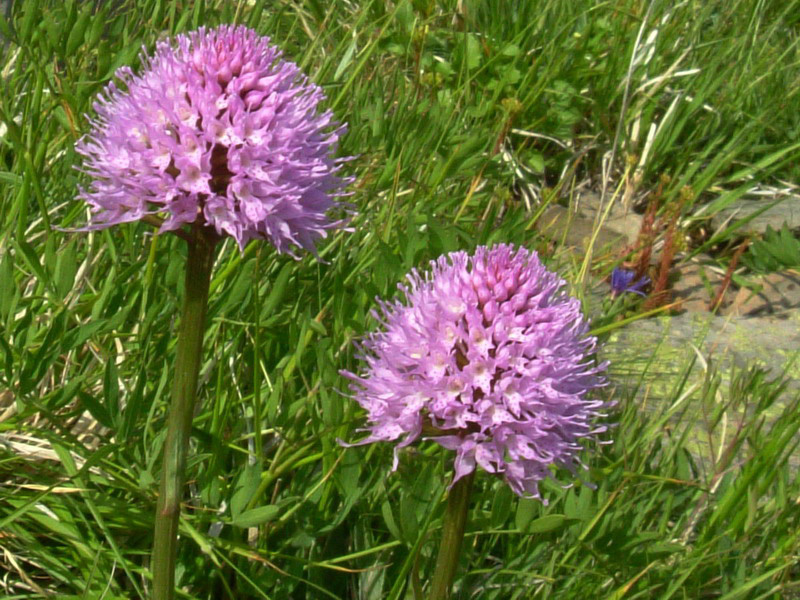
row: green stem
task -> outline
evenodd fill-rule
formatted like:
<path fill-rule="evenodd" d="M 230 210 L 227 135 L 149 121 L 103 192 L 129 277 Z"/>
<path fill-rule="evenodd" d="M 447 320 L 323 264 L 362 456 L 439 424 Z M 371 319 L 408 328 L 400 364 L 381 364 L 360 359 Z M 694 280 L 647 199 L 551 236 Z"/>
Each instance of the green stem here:
<path fill-rule="evenodd" d="M 185 276 L 184 298 L 178 336 L 176 362 L 163 456 L 162 474 L 157 506 L 152 557 L 153 587 L 153 600 L 172 600 L 174 596 L 178 525 L 180 514 L 180 503 L 183 493 L 185 467 L 191 428 L 197 397 L 198 379 L 201 361 L 209 285 L 213 263 L 216 238 L 213 232 L 199 224 L 195 224 L 191 232 Z"/>
<path fill-rule="evenodd" d="M 432 582 L 429 600 L 449 600 L 453 583 L 459 562 L 460 552 L 465 530 L 473 481 L 475 476 L 475 471 L 459 479 L 454 485 L 449 492 L 443 526 L 442 537 Z"/>

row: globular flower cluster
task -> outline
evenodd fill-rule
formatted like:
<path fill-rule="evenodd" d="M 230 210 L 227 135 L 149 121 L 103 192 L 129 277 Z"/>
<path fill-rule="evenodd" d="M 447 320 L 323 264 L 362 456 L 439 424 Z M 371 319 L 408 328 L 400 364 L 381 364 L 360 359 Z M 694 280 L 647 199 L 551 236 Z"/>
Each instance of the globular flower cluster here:
<path fill-rule="evenodd" d="M 86 158 L 83 170 L 93 177 L 90 187 L 79 194 L 92 208 L 91 230 L 155 215 L 164 219 L 161 231 L 174 230 L 198 220 L 220 234 L 232 236 L 241 248 L 252 238 L 268 239 L 279 251 L 292 253 L 295 246 L 314 251 L 314 242 L 343 221 L 329 218 L 329 212 L 344 205 L 336 200 L 349 180 L 337 174 L 344 159 L 332 158 L 344 128 L 333 121 L 331 113 L 317 110 L 324 97 L 322 90 L 307 79 L 295 64 L 281 59 L 281 52 L 264 37 L 243 26 L 224 26 L 177 36 L 174 47 L 168 42 L 159 43 L 152 58 L 142 54 L 143 67 L 140 76 L 125 66 L 116 73 L 121 87 L 112 82 L 93 104 L 98 117 L 91 121 L 91 131 L 78 142 L 75 150 Z"/>
<path fill-rule="evenodd" d="M 594 422 L 609 404 L 589 397 L 592 390 L 606 384 L 602 373 L 607 365 L 593 362 L 596 339 L 587 335 L 588 325 L 581 312 L 579 301 L 566 295 L 563 280 L 543 266 L 536 253 L 509 245 L 497 245 L 491 248 L 479 247 L 472 257 L 460 251 L 439 258 L 425 276 L 412 270 L 407 284 L 399 286 L 405 298 L 392 303 L 381 303 L 376 316 L 383 326 L 365 338 L 360 347 L 366 366 L 361 375 L 345 371 L 341 373 L 355 382 L 350 386 L 355 398 L 368 413 L 370 435 L 361 442 L 397 441 L 397 449 L 424 437 L 456 452 L 454 482 L 478 467 L 503 478 L 517 494 L 539 497 L 538 482 L 551 475 L 551 465 L 576 472 L 581 439 L 603 433 L 607 428 Z"/>

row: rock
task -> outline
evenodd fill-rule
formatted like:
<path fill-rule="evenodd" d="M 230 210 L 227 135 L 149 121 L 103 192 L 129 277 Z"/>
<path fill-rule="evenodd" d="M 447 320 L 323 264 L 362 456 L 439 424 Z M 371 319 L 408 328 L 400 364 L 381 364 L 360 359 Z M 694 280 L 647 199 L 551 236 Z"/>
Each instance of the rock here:
<path fill-rule="evenodd" d="M 579 213 L 573 212 L 568 208 L 557 205 L 550 205 L 544 212 L 537 221 L 535 228 L 557 242 L 563 241 L 565 245 L 582 253 L 586 252 L 592 239 L 595 228 L 593 218 L 588 218 Z M 598 250 L 608 245 L 622 247 L 627 243 L 627 239 L 623 234 L 601 227 L 595 238 L 594 249 Z"/>
<path fill-rule="evenodd" d="M 685 415 L 679 410 L 682 425 L 689 427 L 689 447 L 702 464 L 708 465 L 708 443 L 711 438 L 715 447 L 724 442 L 722 436 L 730 437 L 732 431 L 717 427 L 710 435 L 705 425 L 708 415 L 699 401 L 702 396 L 706 368 L 721 375 L 720 402 L 726 401 L 726 393 L 735 373 L 753 366 L 765 367 L 772 377 L 787 376 L 790 382 L 778 400 L 769 410 L 768 415 L 777 418 L 786 402 L 800 391 L 800 311 L 788 311 L 785 321 L 769 317 L 740 317 L 688 312 L 675 316 L 666 316 L 636 321 L 614 332 L 600 351 L 600 359 L 611 361 L 609 373 L 612 386 L 617 386 L 617 396 L 636 390 L 636 400 L 644 410 L 657 412 L 676 400 L 675 385 L 682 379 L 693 358 L 698 357 L 686 376 L 683 392 L 688 394 Z M 729 418 L 735 423 L 746 407 L 725 408 Z M 800 457 L 796 456 L 795 465 L 800 464 Z"/>
<path fill-rule="evenodd" d="M 800 274 L 789 272 L 782 273 L 771 273 L 754 279 L 753 282 L 762 288 L 757 291 L 742 287 L 735 296 L 730 306 L 725 309 L 725 313 L 740 316 L 760 316 L 771 314 L 778 316 L 786 316 L 786 312 L 792 309 L 800 308 Z"/>
<path fill-rule="evenodd" d="M 688 312 L 670 317 L 666 316 L 636 321 L 623 328 L 613 335 L 610 341 L 612 348 L 610 355 L 619 353 L 623 356 L 638 357 L 639 362 L 644 357 L 649 359 L 653 352 L 661 353 L 660 345 L 664 346 L 663 352 L 677 351 L 683 358 L 691 358 L 691 344 L 698 348 L 705 358 L 713 358 L 722 363 L 731 362 L 740 366 L 756 363 L 772 370 L 774 374 L 780 374 L 791 354 L 800 351 L 800 313 L 792 311 L 784 321 L 766 317 L 738 317 Z M 655 364 L 673 366 L 676 371 L 682 367 L 671 359 L 659 360 Z M 793 377 L 800 378 L 800 360 L 794 368 Z"/>
<path fill-rule="evenodd" d="M 780 230 L 785 222 L 791 230 L 800 230 L 800 196 L 787 196 L 784 200 L 767 209 L 737 230 L 742 234 L 763 234 L 769 226 L 776 230 Z M 727 208 L 714 215 L 711 220 L 712 228 L 716 231 L 720 231 L 726 228 L 736 221 L 744 218 L 766 207 L 775 202 L 776 198 L 755 200 L 741 199 L 733 203 Z"/>
<path fill-rule="evenodd" d="M 707 312 L 710 305 L 715 298 L 725 274 L 719 268 L 714 266 L 712 258 L 703 254 L 690 262 L 679 266 L 678 277 L 675 281 L 672 288 L 672 301 L 679 301 L 680 305 L 675 309 L 693 312 Z M 723 307 L 730 302 L 730 289 L 723 300 Z"/>
<path fill-rule="evenodd" d="M 643 217 L 622 205 L 618 200 L 613 202 L 610 208 L 601 204 L 600 193 L 589 191 L 578 194 L 575 202 L 578 212 L 594 222 L 595 218 L 600 211 L 603 215 L 607 209 L 608 213 L 603 227 L 624 237 L 628 244 L 633 244 L 637 239 L 641 230 Z"/>
<path fill-rule="evenodd" d="M 595 224 L 603 215 L 597 215 L 601 208 L 598 194 L 583 194 L 575 201 L 575 209 L 553 204 L 547 207 L 537 221 L 537 229 L 555 240 L 563 240 L 565 244 L 581 252 L 586 252 L 595 230 Z M 620 250 L 634 243 L 638 237 L 641 227 L 642 217 L 634 212 L 627 212 L 615 204 L 609 212 L 603 224 L 599 229 L 595 238 L 594 251 L 610 245 L 614 250 Z"/>
<path fill-rule="evenodd" d="M 609 219 L 604 223 L 604 227 L 610 231 L 618 233 L 626 238 L 628 244 L 634 244 L 638 237 L 642 227 L 642 216 L 632 212 L 624 215 L 619 215 Z"/>
<path fill-rule="evenodd" d="M 746 287 L 738 288 L 731 281 L 717 310 L 718 314 L 724 316 L 728 315 L 750 317 L 772 315 L 780 318 L 787 310 L 800 308 L 800 274 L 789 272 L 747 276 L 752 284 L 752 288 Z M 708 312 L 724 278 L 724 272 L 709 256 L 701 255 L 689 262 L 679 265 L 675 272 L 677 276 L 672 286 L 672 300 L 680 303 L 675 310 L 693 312 Z"/>

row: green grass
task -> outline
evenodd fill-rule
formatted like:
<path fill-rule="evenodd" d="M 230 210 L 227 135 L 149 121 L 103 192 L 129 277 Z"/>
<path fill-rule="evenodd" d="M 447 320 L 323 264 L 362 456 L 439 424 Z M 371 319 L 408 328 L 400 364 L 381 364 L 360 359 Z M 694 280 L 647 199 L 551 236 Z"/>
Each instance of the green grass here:
<path fill-rule="evenodd" d="M 356 367 L 351 341 L 376 325 L 369 315 L 375 296 L 390 297 L 406 272 L 445 252 L 503 240 L 547 250 L 523 204 L 512 195 L 513 170 L 496 151 L 502 139 L 547 201 L 568 197 L 579 182 L 633 197 L 664 180 L 667 201 L 687 197 L 711 214 L 756 185 L 798 180 L 800 117 L 800 3 L 750 0 L 666 2 L 516 1 L 213 2 L 16 0 L 10 21 L 0 22 L 7 43 L 2 55 L 0 171 L 0 539 L 3 593 L 10 598 L 144 598 L 150 588 L 148 562 L 184 255 L 184 242 L 137 223 L 91 234 L 61 231 L 86 222 L 86 207 L 73 200 L 80 180 L 73 144 L 85 132 L 93 98 L 119 67 L 164 35 L 239 20 L 268 35 L 326 89 L 328 104 L 349 127 L 340 154 L 352 156 L 354 232 L 337 234 L 319 249 L 324 262 L 278 257 L 268 244 L 251 244 L 242 255 L 229 240 L 221 249 L 212 283 L 202 387 L 182 521 L 178 577 L 182 598 L 273 598 L 412 599 L 430 580 L 451 458 L 432 443 L 406 450 L 392 475 L 390 446 L 342 448 L 336 440 L 356 440 L 363 418 L 337 371 Z M 745 369 L 724 386 L 711 369 L 701 387 L 690 391 L 685 376 L 672 377 L 669 398 L 654 411 L 643 411 L 647 388 L 621 384 L 607 390 L 619 402 L 610 444 L 587 450 L 588 478 L 598 487 L 545 485 L 549 506 L 519 498 L 484 472 L 478 476 L 456 598 L 498 598 L 790 598 L 800 596 L 800 489 L 795 462 L 800 400 L 756 369 Z M 699 426 L 725 444 L 698 458 L 687 424 L 699 407 L 707 417 Z M 557 250 L 545 258 L 582 292 L 580 269 Z"/>

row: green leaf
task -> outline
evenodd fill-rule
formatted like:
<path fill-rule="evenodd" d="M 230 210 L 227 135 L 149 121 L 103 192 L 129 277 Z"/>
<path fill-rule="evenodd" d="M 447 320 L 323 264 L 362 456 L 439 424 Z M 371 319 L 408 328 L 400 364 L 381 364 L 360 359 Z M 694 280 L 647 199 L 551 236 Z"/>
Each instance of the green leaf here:
<path fill-rule="evenodd" d="M 62 349 L 66 351 L 79 346 L 83 344 L 96 333 L 109 323 L 104 319 L 99 319 L 88 322 L 88 323 L 70 331 L 65 335 L 62 341 Z"/>
<path fill-rule="evenodd" d="M 465 35 L 465 47 L 466 65 L 469 70 L 477 69 L 481 65 L 483 58 L 483 53 L 481 45 L 475 34 L 469 33 Z"/>
<path fill-rule="evenodd" d="M 9 313 L 14 295 L 17 290 L 17 286 L 13 276 L 13 265 L 11 256 L 6 252 L 0 260 L 0 321 L 5 322 Z"/>
<path fill-rule="evenodd" d="M 242 471 L 237 480 L 234 493 L 231 499 L 230 508 L 234 521 L 243 513 L 245 508 L 258 488 L 261 478 L 261 465 L 257 463 L 255 464 L 248 464 Z"/>
<path fill-rule="evenodd" d="M 106 20 L 110 5 L 106 4 L 101 6 L 94 18 L 91 21 L 91 28 L 86 36 L 86 44 L 88 48 L 96 48 L 98 43 L 100 40 L 107 24 Z M 90 5 L 92 3 L 86 3 Z"/>
<path fill-rule="evenodd" d="M 103 381 L 104 400 L 107 411 L 113 422 L 116 421 L 119 414 L 119 381 L 117 369 L 115 362 L 117 357 L 113 354 L 107 358 Z"/>
<path fill-rule="evenodd" d="M 4 357 L 4 369 L 7 383 L 13 381 L 14 373 L 14 356 L 11 347 L 2 335 L 0 335 L 0 346 L 2 346 Z"/>
<path fill-rule="evenodd" d="M 341 59 L 334 74 L 333 81 L 339 81 L 341 77 L 349 67 L 356 51 L 358 38 L 354 37 Z"/>
<path fill-rule="evenodd" d="M 527 527 L 531 522 L 536 514 L 540 513 L 542 505 L 540 501 L 528 498 L 521 498 L 518 503 L 517 510 L 515 516 L 515 527 L 521 531 L 527 531 Z"/>
<path fill-rule="evenodd" d="M 253 278 L 253 273 L 255 266 L 255 261 L 251 260 L 241 265 L 235 281 L 232 286 L 229 294 L 224 301 L 223 309 L 227 307 L 233 307 L 238 311 L 241 307 L 246 296 L 257 283 Z"/>
<path fill-rule="evenodd" d="M 531 151 L 527 156 L 527 165 L 535 172 L 539 174 L 544 173 L 545 166 L 545 162 L 543 154 L 536 152 Z"/>
<path fill-rule="evenodd" d="M 386 525 L 393 537 L 398 540 L 405 540 L 399 529 L 393 513 L 391 505 L 388 501 L 384 501 L 381 506 L 381 514 Z"/>
<path fill-rule="evenodd" d="M 491 512 L 491 517 L 490 521 L 493 528 L 501 528 L 507 521 L 511 513 L 511 507 L 513 499 L 513 493 L 509 487 L 504 485 L 500 489 L 495 495 L 493 500 Z"/>
<path fill-rule="evenodd" d="M 11 185 L 18 185 L 23 182 L 23 178 L 17 174 L 11 172 L 5 171 L 0 171 L 0 181 L 7 183 Z"/>
<path fill-rule="evenodd" d="M 403 496 L 400 500 L 399 515 L 400 513 L 400 524 L 403 535 L 403 539 L 410 541 L 415 540 L 419 534 L 419 522 L 417 518 L 417 512 L 418 504 L 415 500 L 408 496 Z"/>
<path fill-rule="evenodd" d="M 24 262 L 28 265 L 42 284 L 48 286 L 49 280 L 42 266 L 37 255 L 32 246 L 23 240 L 15 239 L 12 243 L 19 253 Z"/>
<path fill-rule="evenodd" d="M 8 22 L 5 17 L 2 10 L 0 13 L 0 35 L 7 39 L 13 39 L 14 35 L 12 32 Z"/>
<path fill-rule="evenodd" d="M 145 396 L 144 392 L 147 384 L 147 371 L 143 364 L 139 370 L 136 380 L 136 385 L 129 397 L 123 412 L 119 430 L 117 434 L 121 440 L 125 439 L 135 431 L 138 418 L 143 415 L 148 407 L 147 400 L 150 398 Z"/>
<path fill-rule="evenodd" d="M 116 281 L 116 270 L 113 266 L 106 275 L 102 290 L 99 298 L 93 303 L 91 315 L 93 321 L 97 321 L 105 310 L 111 295 L 117 288 L 118 283 Z"/>
<path fill-rule="evenodd" d="M 402 0 L 397 4 L 396 15 L 396 19 L 398 23 L 402 28 L 406 34 L 412 34 L 415 19 L 413 7 L 408 0 Z"/>
<path fill-rule="evenodd" d="M 79 16 L 68 37 L 66 45 L 66 56 L 72 56 L 77 50 L 79 46 L 83 43 L 87 27 L 88 26 L 92 15 L 93 3 L 87 1 L 82 8 Z"/>
<path fill-rule="evenodd" d="M 754 241 L 742 257 L 742 262 L 753 271 L 763 273 L 774 272 L 785 269 L 791 269 L 800 267 L 800 241 L 795 237 L 784 222 L 783 227 L 777 232 L 768 226 L 763 239 Z"/>
<path fill-rule="evenodd" d="M 577 520 L 562 514 L 549 514 L 533 520 L 524 528 L 527 533 L 542 533 L 554 531 L 563 527 L 568 524 Z"/>
<path fill-rule="evenodd" d="M 24 3 L 24 12 L 21 24 L 18 30 L 21 42 L 26 42 L 30 41 L 31 34 L 34 24 L 38 22 L 41 18 L 41 14 L 39 6 L 39 0 L 29 0 Z"/>
<path fill-rule="evenodd" d="M 72 288 L 77 270 L 77 264 L 75 256 L 74 243 L 71 241 L 63 248 L 58 253 L 54 273 L 54 280 L 57 294 L 60 298 L 64 298 Z"/>
<path fill-rule="evenodd" d="M 236 527 L 245 528 L 254 527 L 273 520 L 278 516 L 281 511 L 281 507 L 277 505 L 267 505 L 243 511 L 230 522 Z"/>
<path fill-rule="evenodd" d="M 294 264 L 290 262 L 286 262 L 281 269 L 277 276 L 272 283 L 271 289 L 269 294 L 264 302 L 261 314 L 262 320 L 271 317 L 282 302 L 285 295 L 288 283 L 294 268 Z"/>
<path fill-rule="evenodd" d="M 78 395 L 83 405 L 96 420 L 104 426 L 110 428 L 114 426 L 113 420 L 109 412 L 102 402 L 99 402 L 92 393 L 79 392 Z"/>

